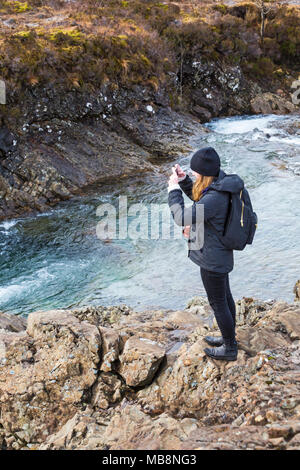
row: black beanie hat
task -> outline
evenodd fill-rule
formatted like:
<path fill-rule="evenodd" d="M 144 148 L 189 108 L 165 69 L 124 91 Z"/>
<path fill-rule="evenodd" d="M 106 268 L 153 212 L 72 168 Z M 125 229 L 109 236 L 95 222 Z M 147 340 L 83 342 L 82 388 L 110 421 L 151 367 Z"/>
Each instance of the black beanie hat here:
<path fill-rule="evenodd" d="M 211 147 L 206 147 L 197 151 L 192 157 L 190 164 L 190 168 L 194 171 L 204 176 L 218 176 L 220 169 L 220 160 L 219 156 L 215 150 Z"/>

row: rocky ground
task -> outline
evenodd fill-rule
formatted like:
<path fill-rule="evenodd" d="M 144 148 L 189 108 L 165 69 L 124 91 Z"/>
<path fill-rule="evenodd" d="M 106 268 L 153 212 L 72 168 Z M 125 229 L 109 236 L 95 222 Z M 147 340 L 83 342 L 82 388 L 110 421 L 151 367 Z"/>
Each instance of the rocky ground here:
<path fill-rule="evenodd" d="M 62 310 L 31 313 L 27 320 L 4 314 L 0 314 L 0 444 L 2 449 L 257 449 L 300 449 L 300 311 L 298 282 L 295 288 L 296 300 L 294 304 L 273 301 L 263 302 L 246 298 L 238 301 L 237 332 L 239 347 L 238 361 L 231 363 L 209 359 L 203 352 L 205 335 L 209 332 L 217 333 L 210 308 L 202 298 L 193 299 L 183 311 L 156 311 L 136 312 L 125 306 L 113 307 L 89 307 L 73 310 Z"/>

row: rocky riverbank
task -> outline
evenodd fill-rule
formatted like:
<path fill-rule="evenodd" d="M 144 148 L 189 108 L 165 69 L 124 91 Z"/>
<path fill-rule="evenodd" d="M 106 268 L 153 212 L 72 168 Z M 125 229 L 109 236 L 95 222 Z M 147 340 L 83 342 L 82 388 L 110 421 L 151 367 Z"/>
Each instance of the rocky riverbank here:
<path fill-rule="evenodd" d="M 136 312 L 126 306 L 112 307 L 88 307 L 72 310 L 61 310 L 31 313 L 27 320 L 4 314 L 0 314 L 0 441 L 2 449 L 257 449 L 300 449 L 300 357 L 299 353 L 300 333 L 300 307 L 297 288 L 295 288 L 296 300 L 294 304 L 271 301 L 263 302 L 246 298 L 237 302 L 237 332 L 239 347 L 238 361 L 233 363 L 218 362 L 206 357 L 203 352 L 205 344 L 203 338 L 209 331 L 217 333 L 211 310 L 205 300 L 198 298 L 192 300 L 184 311 L 167 310 Z"/>
<path fill-rule="evenodd" d="M 108 100 L 108 106 L 100 104 L 98 96 L 78 96 L 72 94 L 64 97 L 63 107 L 69 110 L 70 119 L 61 109 L 62 118 L 56 115 L 57 110 L 53 111 L 54 117 L 39 117 L 38 122 L 34 122 L 34 118 L 25 120 L 23 130 L 24 136 L 16 138 L 17 131 L 11 132 L 6 126 L 2 128 L 7 151 L 0 163 L 1 172 L 0 177 L 0 219 L 15 217 L 33 211 L 41 212 L 46 211 L 60 201 L 68 199 L 74 195 L 84 193 L 91 185 L 111 182 L 147 171 L 155 172 L 157 168 L 157 161 L 176 157 L 192 150 L 191 136 L 207 132 L 192 116 L 177 113 L 169 109 L 154 105 L 151 99 L 151 106 L 141 101 L 138 108 L 128 109 L 129 105 L 125 100 L 122 104 L 125 109 L 114 117 L 107 110 L 113 100 Z M 51 101 L 47 98 L 32 104 L 39 109 L 51 108 Z M 79 114 L 87 115 L 78 119 Z M 104 93 L 103 102 L 108 97 Z M 89 119 L 89 114 L 95 115 Z"/>
<path fill-rule="evenodd" d="M 138 172 L 155 171 L 157 163 L 189 152 L 193 147 L 191 137 L 208 131 L 200 124 L 218 116 L 259 113 L 292 113 L 298 109 L 291 101 L 292 83 L 298 78 L 297 65 L 299 46 L 297 32 L 298 7 L 281 7 L 270 17 L 266 29 L 265 47 L 261 45 L 259 35 L 259 11 L 250 3 L 232 6 L 216 5 L 211 1 L 194 7 L 188 2 L 127 2 L 112 0 L 96 7 L 94 2 L 67 2 L 30 0 L 26 2 L 1 2 L 0 39 L 0 77 L 6 84 L 6 104 L 0 104 L 0 219 L 19 216 L 32 211 L 45 211 L 60 201 L 84 192 L 91 185 L 116 180 Z"/>

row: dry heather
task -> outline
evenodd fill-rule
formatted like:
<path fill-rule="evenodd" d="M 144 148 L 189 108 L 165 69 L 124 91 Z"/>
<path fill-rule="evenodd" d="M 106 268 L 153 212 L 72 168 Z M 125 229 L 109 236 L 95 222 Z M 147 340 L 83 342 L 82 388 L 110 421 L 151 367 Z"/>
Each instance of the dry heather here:
<path fill-rule="evenodd" d="M 115 87 L 140 83 L 157 89 L 161 83 L 173 86 L 172 73 L 178 73 L 183 55 L 186 61 L 198 54 L 204 61 L 219 60 L 231 64 L 239 64 L 249 74 L 259 80 L 266 80 L 270 85 L 283 79 L 289 69 L 298 69 L 300 55 L 299 10 L 297 6 L 283 5 L 270 13 L 266 22 L 265 42 L 263 47 L 259 37 L 260 15 L 253 2 L 242 2 L 232 6 L 208 1 L 180 2 L 128 1 L 119 0 L 74 2 L 29 0 L 25 2 L 0 0 L 1 19 L 0 40 L 0 75 L 9 82 L 12 88 L 18 90 L 30 86 L 33 90 L 38 86 L 51 82 L 69 89 L 92 89 L 109 80 Z"/>

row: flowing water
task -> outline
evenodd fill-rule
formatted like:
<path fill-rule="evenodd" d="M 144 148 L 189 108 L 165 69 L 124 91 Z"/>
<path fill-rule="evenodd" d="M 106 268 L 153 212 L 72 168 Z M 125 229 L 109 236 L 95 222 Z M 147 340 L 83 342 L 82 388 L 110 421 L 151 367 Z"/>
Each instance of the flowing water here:
<path fill-rule="evenodd" d="M 111 240 L 108 244 L 98 239 L 95 230 L 97 222 L 96 209 L 101 203 L 117 203 L 119 195 L 128 195 L 128 205 L 136 202 L 153 203 L 165 203 L 167 199 L 167 177 L 173 162 L 161 164 L 153 175 L 141 175 L 118 184 L 95 187 L 87 196 L 63 203 L 53 211 L 33 217 L 0 222 L 0 310 L 25 315 L 34 310 L 77 306 L 89 304 L 113 305 L 125 303 L 139 309 L 150 306 L 173 308 L 182 308 L 193 295 L 204 295 L 204 290 L 200 281 L 199 268 L 187 259 L 187 249 L 185 240 Z M 250 192 L 254 208 L 259 218 L 259 225 L 254 245 L 241 252 L 235 253 L 235 268 L 230 276 L 234 297 L 251 296 L 262 299 L 274 298 L 292 301 L 294 284 L 300 276 L 299 218 L 300 212 L 300 131 L 294 133 L 289 130 L 296 117 L 272 116 L 236 117 L 215 120 L 207 125 L 212 132 L 193 141 L 196 148 L 209 145 L 214 147 L 220 154 L 224 170 L 228 173 L 238 173 L 244 180 Z M 189 158 L 182 158 L 180 162 L 184 168 L 188 168 Z"/>

